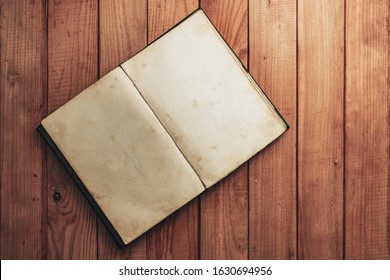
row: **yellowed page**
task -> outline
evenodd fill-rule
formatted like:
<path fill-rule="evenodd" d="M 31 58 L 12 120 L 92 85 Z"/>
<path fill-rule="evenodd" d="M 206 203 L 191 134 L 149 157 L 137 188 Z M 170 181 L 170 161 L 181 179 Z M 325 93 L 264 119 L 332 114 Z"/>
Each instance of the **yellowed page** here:
<path fill-rule="evenodd" d="M 182 23 L 122 65 L 123 68 L 185 156 L 207 187 L 213 185 L 275 139 L 286 130 L 286 126 L 269 102 L 253 82 L 242 66 L 202 12 L 198 11 Z"/>
<path fill-rule="evenodd" d="M 204 187 L 198 177 L 137 91 L 122 69 L 117 68 L 105 76 L 41 122 L 44 127 L 75 171 L 126 244 L 140 235 L 203 191 Z"/>

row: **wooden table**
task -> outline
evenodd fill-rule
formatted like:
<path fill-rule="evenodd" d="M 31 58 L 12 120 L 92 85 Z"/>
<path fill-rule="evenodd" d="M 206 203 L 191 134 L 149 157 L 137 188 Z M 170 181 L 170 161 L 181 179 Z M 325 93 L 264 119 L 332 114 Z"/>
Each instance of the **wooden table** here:
<path fill-rule="evenodd" d="M 14 1 L 0 0 L 1 50 L 1 259 L 109 259 L 113 258 L 150 259 L 390 259 L 390 198 L 389 35 L 390 4 L 388 0 L 335 0 L 329 1 L 293 0 L 201 0 L 165 1 L 149 0 L 56 0 Z M 124 249 L 120 249 L 35 129 L 41 120 L 107 72 L 126 60 L 199 6 L 204 10 L 281 112 L 291 126 L 287 133 L 220 183 L 148 232 Z"/>

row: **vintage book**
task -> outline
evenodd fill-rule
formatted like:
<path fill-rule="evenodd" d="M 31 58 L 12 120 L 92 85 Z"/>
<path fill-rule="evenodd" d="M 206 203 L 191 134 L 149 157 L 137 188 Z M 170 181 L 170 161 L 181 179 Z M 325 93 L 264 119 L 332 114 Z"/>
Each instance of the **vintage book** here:
<path fill-rule="evenodd" d="M 289 127 L 203 12 L 197 10 L 147 47 L 102 78 L 43 120 L 39 128 L 41 132 L 119 243 L 127 244 L 226 176 L 283 133 Z"/>

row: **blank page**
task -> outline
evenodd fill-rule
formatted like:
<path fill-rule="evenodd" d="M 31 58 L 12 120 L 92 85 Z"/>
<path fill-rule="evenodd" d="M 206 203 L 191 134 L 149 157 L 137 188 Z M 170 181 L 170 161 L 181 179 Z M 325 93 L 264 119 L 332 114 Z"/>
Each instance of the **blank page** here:
<path fill-rule="evenodd" d="M 286 125 L 268 100 L 257 86 L 200 9 L 183 22 L 126 62 L 122 66 L 134 84 L 178 146 L 196 172 L 207 187 L 213 185 L 271 142 L 286 130 Z"/>
<path fill-rule="evenodd" d="M 42 121 L 44 127 L 113 226 L 126 244 L 134 239 L 205 190 L 198 177 L 137 91 L 122 69 L 118 68 L 108 74 Z"/>

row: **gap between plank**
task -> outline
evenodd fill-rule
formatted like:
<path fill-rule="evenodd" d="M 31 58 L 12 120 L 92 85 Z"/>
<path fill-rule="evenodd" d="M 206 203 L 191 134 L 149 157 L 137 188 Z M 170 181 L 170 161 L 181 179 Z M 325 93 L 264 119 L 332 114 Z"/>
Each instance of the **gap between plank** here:
<path fill-rule="evenodd" d="M 296 26 L 296 121 L 296 126 L 295 130 L 296 134 L 296 210 L 296 259 L 299 260 L 299 184 L 299 147 L 298 142 L 299 138 L 298 133 L 299 133 L 298 124 L 299 118 L 298 114 L 299 110 L 299 84 L 299 66 L 298 68 L 299 62 L 299 46 L 298 42 L 299 38 L 298 33 L 299 27 L 298 29 L 299 19 L 298 21 L 299 11 L 298 0 L 296 2 L 296 20 L 295 18 Z"/>
<path fill-rule="evenodd" d="M 342 257 L 345 261 L 346 255 L 346 200 L 346 182 L 345 178 L 346 170 L 346 4 L 347 0 L 344 0 L 344 26 L 343 33 L 344 31 L 343 38 L 343 62 L 344 60 L 343 69 L 343 76 L 344 74 L 343 81 L 343 240 Z"/>
<path fill-rule="evenodd" d="M 98 75 L 97 79 L 99 79 L 101 75 L 101 31 L 100 33 L 101 27 L 101 21 L 100 17 L 101 13 L 101 9 L 100 0 L 98 0 L 97 3 L 97 62 L 98 70 L 97 68 Z M 96 216 L 96 259 L 99 260 L 99 219 L 97 215 Z"/>
<path fill-rule="evenodd" d="M 247 165 L 247 217 L 247 225 L 248 223 L 247 230 L 247 258 L 249 261 L 250 257 L 250 201 L 249 197 L 250 193 L 250 160 L 249 158 Z M 250 14 L 251 16 L 250 9 L 250 0 L 247 0 L 247 62 L 247 68 L 250 73 Z"/>

